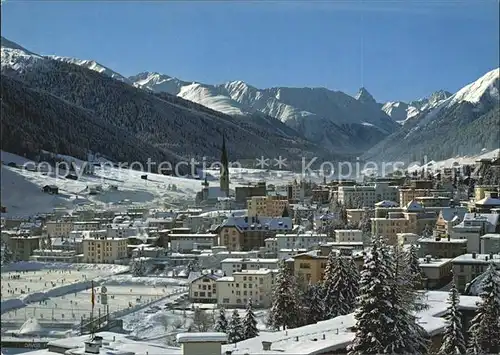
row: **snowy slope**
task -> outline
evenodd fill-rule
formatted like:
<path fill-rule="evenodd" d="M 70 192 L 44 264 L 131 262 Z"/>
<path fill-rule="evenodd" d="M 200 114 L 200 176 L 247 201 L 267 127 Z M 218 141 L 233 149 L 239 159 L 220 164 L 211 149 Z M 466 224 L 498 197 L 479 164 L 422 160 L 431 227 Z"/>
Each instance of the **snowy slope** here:
<path fill-rule="evenodd" d="M 499 76 L 500 70 L 496 68 L 449 96 L 447 92 L 437 92 L 430 98 L 421 102 L 419 109 L 420 113 L 411 119 L 407 119 L 401 129 L 389 136 L 372 148 L 364 155 L 365 159 L 376 159 L 382 156 L 386 159 L 403 159 L 413 161 L 411 155 L 419 154 L 421 160 L 426 155 L 431 159 L 437 160 L 459 155 L 479 153 L 483 148 L 490 150 L 498 147 L 499 135 L 498 127 L 500 116 Z"/>
<path fill-rule="evenodd" d="M 117 80 L 123 81 L 128 84 L 133 84 L 130 80 L 118 73 L 92 60 L 83 60 L 70 57 L 67 57 L 51 55 L 45 57 L 49 57 L 48 58 L 73 64 L 79 65 L 106 75 Z"/>

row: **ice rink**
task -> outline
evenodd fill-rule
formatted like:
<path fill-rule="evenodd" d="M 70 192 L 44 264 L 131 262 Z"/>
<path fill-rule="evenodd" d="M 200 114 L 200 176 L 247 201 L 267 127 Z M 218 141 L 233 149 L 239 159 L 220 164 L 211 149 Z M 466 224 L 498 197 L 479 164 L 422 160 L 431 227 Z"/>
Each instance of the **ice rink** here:
<path fill-rule="evenodd" d="M 92 310 L 91 293 L 91 288 L 83 291 L 72 293 L 57 297 L 52 297 L 48 299 L 34 303 L 20 309 L 8 311 L 2 315 L 2 321 L 21 322 L 33 317 L 39 321 L 76 322 L 89 318 Z M 125 286 L 107 286 L 107 305 L 103 304 L 103 300 L 101 294 L 101 287 L 95 287 L 95 299 L 94 316 L 101 314 L 105 314 L 107 306 L 110 313 L 132 311 L 136 308 L 142 305 L 146 306 L 149 304 L 169 295 L 179 293 L 187 289 L 181 286 L 163 286 L 127 285 Z"/>

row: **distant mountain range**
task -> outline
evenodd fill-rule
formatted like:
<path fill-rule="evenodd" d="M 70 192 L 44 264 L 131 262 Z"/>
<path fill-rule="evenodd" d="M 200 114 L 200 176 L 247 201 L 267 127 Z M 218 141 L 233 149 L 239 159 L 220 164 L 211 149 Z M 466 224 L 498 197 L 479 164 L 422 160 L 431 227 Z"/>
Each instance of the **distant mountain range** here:
<path fill-rule="evenodd" d="M 90 125 L 106 124 L 111 136 L 131 137 L 126 143 L 130 146 L 124 152 L 119 141 L 103 141 L 100 146 L 101 153 L 120 159 L 126 158 L 129 150 L 135 150 L 134 156 L 164 155 L 172 159 L 207 156 L 217 160 L 222 134 L 226 134 L 232 158 L 253 160 L 262 155 L 272 157 L 281 155 L 298 162 L 301 156 L 316 156 L 330 160 L 343 159 L 364 153 L 365 158 L 411 159 L 409 142 L 417 142 L 418 147 L 435 147 L 432 132 L 440 132 L 442 139 L 454 139 L 451 146 L 433 151 L 440 154 L 475 153 L 483 148 L 494 148 L 495 131 L 491 129 L 484 129 L 484 124 L 493 124 L 497 122 L 494 114 L 498 108 L 498 69 L 487 74 L 466 90 L 468 94 L 451 93 L 439 90 L 427 98 L 406 103 L 398 102 L 378 103 L 364 87 L 354 96 L 324 88 L 298 88 L 280 87 L 260 89 L 241 81 L 234 81 L 216 85 L 185 81 L 160 73 L 144 72 L 127 78 L 111 69 L 94 61 L 67 57 L 38 55 L 2 37 L 2 72 L 2 91 L 16 91 L 2 101 L 2 110 L 9 114 L 9 123 L 2 124 L 12 135 L 10 149 L 19 149 L 15 140 L 22 140 L 22 132 L 31 131 L 29 149 L 63 150 L 67 154 L 69 148 L 80 157 L 86 149 L 98 149 L 83 142 L 70 143 L 72 139 L 62 132 L 57 136 L 51 134 L 51 144 L 34 132 L 47 132 L 42 119 L 29 129 L 27 111 L 35 112 L 53 125 L 66 124 L 61 112 L 71 111 L 75 120 L 81 119 Z M 35 101 L 49 96 L 58 113 Z M 462 130 L 473 136 L 481 136 L 481 141 L 472 142 L 461 135 Z M 90 127 L 87 134 L 96 134 L 95 140 L 100 133 Z M 32 107 L 23 104 L 29 96 Z M 83 131 L 86 123 L 79 126 Z"/>

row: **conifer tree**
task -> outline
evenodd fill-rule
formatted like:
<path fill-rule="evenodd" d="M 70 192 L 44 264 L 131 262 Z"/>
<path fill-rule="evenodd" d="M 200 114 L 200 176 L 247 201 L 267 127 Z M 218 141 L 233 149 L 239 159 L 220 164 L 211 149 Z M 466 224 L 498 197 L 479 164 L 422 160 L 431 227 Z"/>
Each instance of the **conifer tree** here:
<path fill-rule="evenodd" d="M 318 322 L 326 319 L 325 314 L 324 300 L 323 289 L 322 284 L 309 284 L 304 294 L 303 303 L 305 306 L 305 317 L 304 324 L 314 324 Z"/>
<path fill-rule="evenodd" d="M 259 332 L 258 328 L 257 327 L 257 321 L 254 313 L 253 310 L 252 300 L 250 299 L 248 303 L 245 316 L 243 322 L 243 329 L 244 339 L 247 339 L 252 338 L 258 336 Z"/>
<path fill-rule="evenodd" d="M 454 283 L 453 283 L 449 293 L 449 300 L 448 298 L 449 305 L 447 312 L 446 319 L 448 323 L 446 327 L 441 346 L 438 355 L 460 355 L 466 353 L 466 344 L 463 333 L 462 328 L 461 312 L 458 309 L 460 299 L 459 293 Z"/>
<path fill-rule="evenodd" d="M 219 308 L 219 313 L 214 329 L 217 332 L 227 333 L 228 329 L 228 322 L 226 318 L 225 311 L 224 307 L 222 306 L 220 307 Z"/>
<path fill-rule="evenodd" d="M 279 270 L 277 274 L 273 291 L 272 305 L 269 314 L 268 324 L 271 327 L 279 330 L 281 327 L 286 328 L 292 328 L 300 325 L 301 311 L 297 295 L 298 289 L 295 279 L 283 261 L 280 261 Z"/>
<path fill-rule="evenodd" d="M 467 351 L 472 354 L 496 354 L 500 353 L 500 272 L 497 270 L 492 262 L 488 268 L 482 283 L 482 291 L 480 295 L 481 300 L 478 304 L 478 308 L 475 316 L 472 320 L 469 330 L 469 343 Z"/>
<path fill-rule="evenodd" d="M 343 303 L 346 301 L 342 298 L 342 294 L 338 294 L 336 288 L 336 281 L 335 274 L 338 269 L 339 258 L 336 251 L 332 250 L 329 254 L 326 266 L 324 273 L 324 277 L 322 283 L 323 293 L 324 299 L 325 319 L 329 319 L 335 317 L 337 314 L 338 309 L 338 305 Z"/>
<path fill-rule="evenodd" d="M 242 323 L 241 319 L 237 310 L 234 310 L 231 318 L 228 325 L 227 336 L 228 334 L 228 342 L 231 343 L 235 343 L 244 340 L 243 326 Z"/>
<path fill-rule="evenodd" d="M 416 248 L 414 244 L 412 244 L 409 249 L 407 257 L 408 271 L 409 276 L 411 280 L 410 281 L 413 285 L 413 289 L 418 289 L 422 288 L 423 277 L 422 276 L 422 271 L 419 264 L 419 259 L 417 253 Z"/>
<path fill-rule="evenodd" d="M 390 270 L 383 259 L 382 251 L 383 243 L 379 237 L 372 238 L 372 246 L 370 251 L 365 258 L 360 281 L 360 294 L 358 302 L 358 307 L 355 313 L 356 325 L 355 327 L 356 331 L 354 340 L 348 348 L 349 355 L 380 354 L 386 352 L 386 347 L 392 342 L 387 331 L 392 328 L 392 305 L 390 302 L 391 296 L 391 274 Z"/>

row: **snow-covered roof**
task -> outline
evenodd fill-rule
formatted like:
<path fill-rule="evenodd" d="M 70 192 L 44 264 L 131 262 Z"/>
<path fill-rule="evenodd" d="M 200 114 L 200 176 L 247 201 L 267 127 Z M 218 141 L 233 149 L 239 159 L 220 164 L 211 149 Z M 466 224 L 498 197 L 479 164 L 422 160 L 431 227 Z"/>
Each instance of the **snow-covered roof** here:
<path fill-rule="evenodd" d="M 466 240 L 468 239 L 457 239 L 449 238 L 451 239 L 445 238 L 429 238 L 423 237 L 417 240 L 418 243 L 445 243 L 458 244 L 462 244 L 466 245 L 468 241 Z"/>
<path fill-rule="evenodd" d="M 262 263 L 260 264 L 269 263 L 278 263 L 280 259 L 269 258 L 271 259 L 261 258 L 227 258 L 221 261 L 221 263 Z"/>
<path fill-rule="evenodd" d="M 457 257 L 453 259 L 453 263 L 466 264 L 476 263 L 485 264 L 490 263 L 492 262 L 496 264 L 500 264 L 500 253 L 496 253 L 498 254 L 464 254 Z"/>
<path fill-rule="evenodd" d="M 242 341 L 235 344 L 222 345 L 222 353 L 229 350 L 233 355 L 282 354 L 312 355 L 332 352 L 346 348 L 354 340 L 355 333 L 350 330 L 355 324 L 354 313 L 298 328 L 274 332 L 261 332 L 260 336 Z M 426 302 L 430 307 L 426 310 L 419 312 L 418 317 L 420 325 L 431 335 L 440 334 L 446 326 L 446 320 L 441 317 L 446 313 L 448 292 L 436 291 L 428 291 L 426 295 Z M 467 296 L 460 296 L 460 308 L 475 309 L 479 297 Z M 263 342 L 271 342 L 271 351 L 263 351 Z"/>
<path fill-rule="evenodd" d="M 388 200 L 384 200 L 375 204 L 376 207 L 398 207 L 399 205 L 398 203 L 393 201 Z"/>
<path fill-rule="evenodd" d="M 496 198 L 488 197 L 486 197 L 474 203 L 477 205 L 489 206 L 493 206 L 497 207 L 500 206 L 500 199 Z"/>
<path fill-rule="evenodd" d="M 420 212 L 424 210 L 424 208 L 421 204 L 414 200 L 413 200 L 409 202 L 406 207 L 407 212 Z"/>
<path fill-rule="evenodd" d="M 245 230 L 289 230 L 292 228 L 293 224 L 292 218 L 288 217 L 278 217 L 274 218 L 266 217 L 259 217 L 255 218 L 247 217 L 241 217 L 231 216 L 219 226 L 224 227 L 235 227 L 242 231 Z"/>
<path fill-rule="evenodd" d="M 467 212 L 467 208 L 465 207 L 444 207 L 446 208 L 442 208 L 440 212 L 441 216 L 445 221 L 449 221 L 453 220 L 457 217 L 461 220 L 462 220 Z"/>
<path fill-rule="evenodd" d="M 201 342 L 218 342 L 222 343 L 227 341 L 227 336 L 225 333 L 215 332 L 210 333 L 185 333 L 177 334 L 176 339 L 178 343 Z"/>
<path fill-rule="evenodd" d="M 480 237 L 482 239 L 500 239 L 500 234 L 490 233 L 488 234 L 486 234 Z"/>

